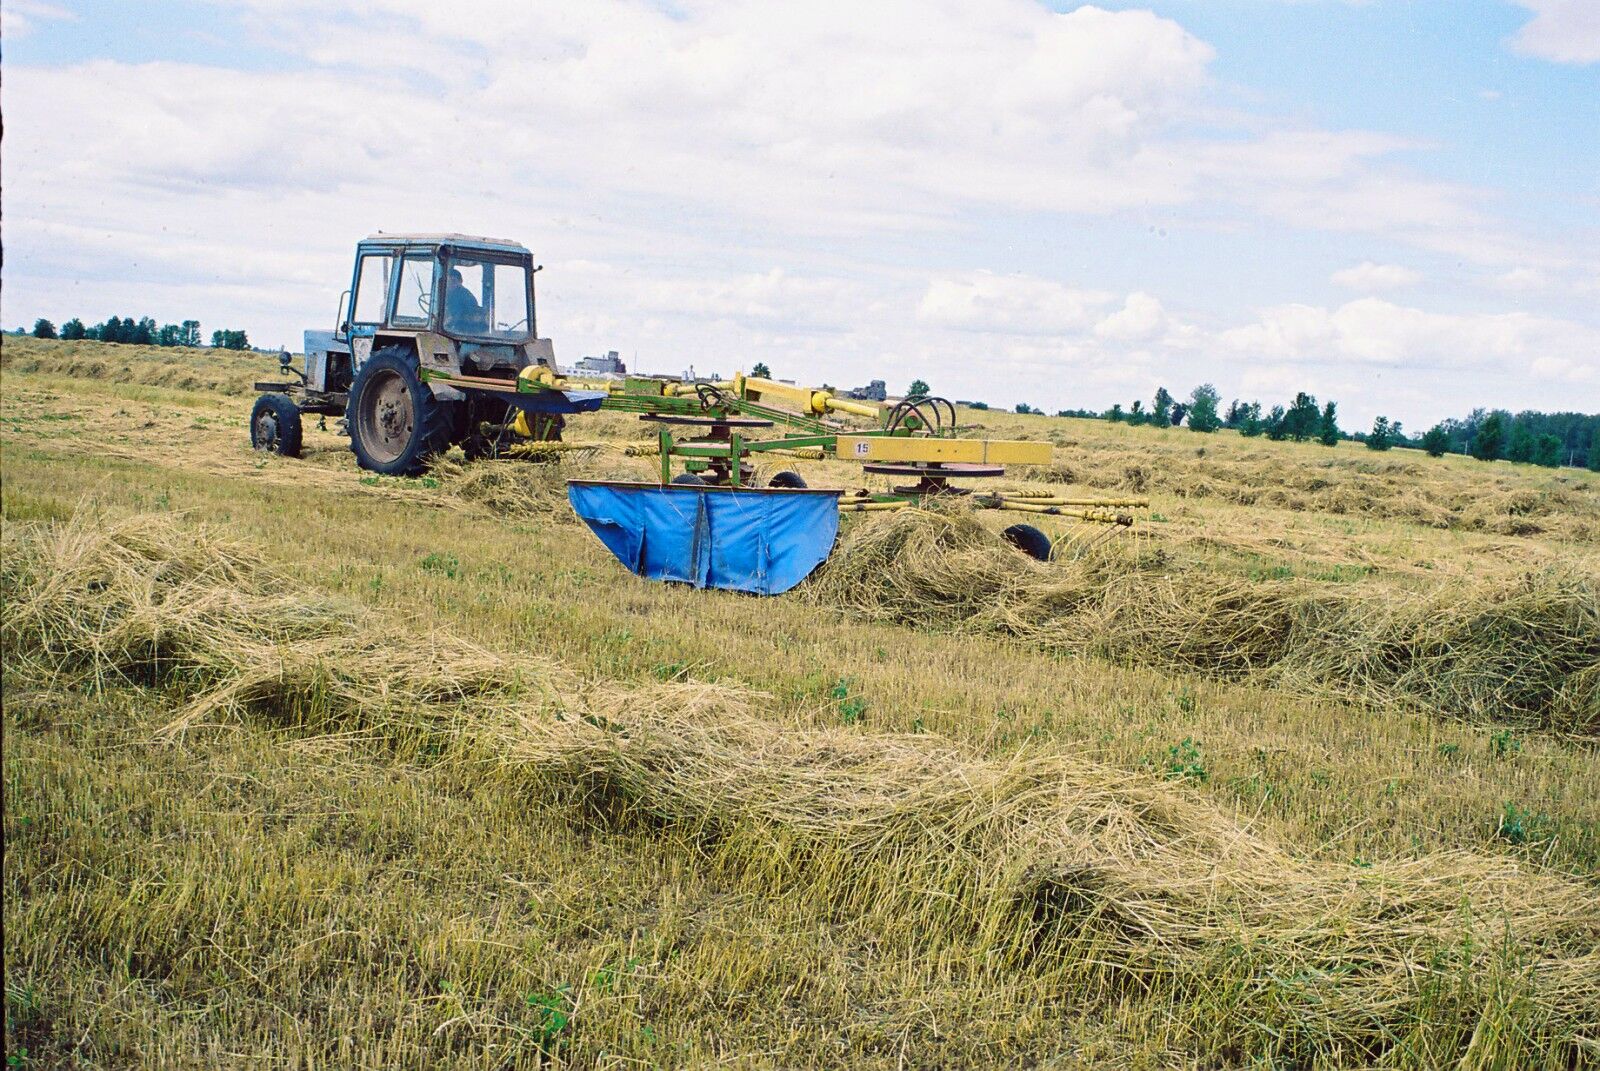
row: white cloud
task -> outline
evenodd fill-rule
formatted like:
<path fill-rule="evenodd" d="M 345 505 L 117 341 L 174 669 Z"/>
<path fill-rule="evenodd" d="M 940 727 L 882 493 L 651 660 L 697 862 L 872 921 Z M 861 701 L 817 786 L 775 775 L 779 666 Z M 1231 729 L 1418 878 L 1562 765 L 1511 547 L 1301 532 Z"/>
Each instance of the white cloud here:
<path fill-rule="evenodd" d="M 1102 311 L 1115 300 L 1114 295 L 1101 291 L 1072 289 L 1054 281 L 1021 275 L 1002 276 L 987 272 L 977 272 L 957 278 L 936 278 L 929 285 L 918 308 L 918 318 L 928 324 L 961 330 L 1008 335 L 1058 335 L 1081 334 L 1093 326 Z"/>
<path fill-rule="evenodd" d="M 369 182 L 411 189 L 418 165 L 438 166 L 454 188 L 498 174 L 522 183 L 602 195 L 670 197 L 697 209 L 778 223 L 792 233 L 941 228 L 964 206 L 1100 214 L 1214 201 L 1321 230 L 1485 232 L 1469 189 L 1375 172 L 1383 156 L 1420 145 L 1385 133 L 1277 128 L 1254 117 L 1231 116 L 1235 131 L 1197 140 L 1184 124 L 1217 120 L 1205 99 L 1213 50 L 1169 18 L 1086 6 L 1061 15 L 1027 0 L 973 6 L 953 0 L 785 6 L 693 3 L 671 13 L 625 4 L 573 0 L 525 7 L 500 3 L 379 0 L 339 14 L 317 4 L 253 0 L 259 32 L 326 65 L 322 71 L 262 72 L 173 65 L 102 64 L 13 74 L 10 106 L 24 127 L 45 132 L 83 124 L 76 161 L 27 160 L 45 179 L 71 170 L 117 181 L 337 188 Z"/>
<path fill-rule="evenodd" d="M 1397 289 L 1415 285 L 1424 279 L 1420 272 L 1398 265 L 1382 264 L 1366 261 L 1360 264 L 1334 272 L 1330 278 L 1333 283 L 1344 288 L 1369 293 Z"/>
<path fill-rule="evenodd" d="M 1550 279 L 1545 273 L 1535 269 L 1524 267 L 1517 267 L 1493 278 L 1492 285 L 1497 289 L 1508 292 L 1528 292 L 1546 289 L 1550 284 Z"/>
<path fill-rule="evenodd" d="M 1510 39 L 1513 50 L 1521 54 L 1566 64 L 1587 64 L 1600 61 L 1600 4 L 1592 0 L 1513 0 L 1516 4 L 1533 12 L 1533 18 Z"/>
<path fill-rule="evenodd" d="M 1094 333 L 1099 338 L 1110 341 L 1128 343 L 1144 343 L 1151 342 L 1165 333 L 1169 321 L 1166 311 L 1159 300 L 1145 292 L 1136 292 L 1129 295 L 1120 310 L 1106 317 L 1095 326 Z"/>
<path fill-rule="evenodd" d="M 780 6 L 690 4 L 677 14 L 620 4 L 571 3 L 519 8 L 495 2 L 440 5 L 425 0 L 376 2 L 377 22 L 414 20 L 426 35 L 458 40 L 486 58 L 484 82 L 460 87 L 475 116 L 516 120 L 496 144 L 532 154 L 561 171 L 606 167 L 608 185 L 680 190 L 769 215 L 778 205 L 897 214 L 927 198 L 1096 211 L 1183 197 L 1183 180 L 1144 160 L 1146 149 L 1203 84 L 1213 51 L 1174 22 L 1145 12 L 1109 12 L 1090 6 L 1061 15 L 1022 0 L 1007 0 L 978 9 L 958 2 L 828 3 Z M 332 59 L 381 51 L 363 45 L 367 22 L 311 19 L 300 30 Z M 571 151 L 579 132 L 587 152 Z M 519 128 L 536 116 L 536 131 Z"/>
<path fill-rule="evenodd" d="M 40 22 L 63 20 L 77 21 L 73 13 L 59 5 L 38 0 L 7 0 L 0 8 L 0 35 L 12 39 L 23 37 L 32 32 Z"/>
<path fill-rule="evenodd" d="M 859 313 L 872 299 L 858 287 L 837 278 L 797 277 L 778 267 L 764 273 L 732 276 L 650 281 L 640 287 L 635 306 L 656 314 L 689 317 L 697 321 L 720 319 L 797 331 L 846 330 L 853 323 L 852 312 Z"/>
<path fill-rule="evenodd" d="M 1564 357 L 1541 357 L 1534 360 L 1531 366 L 1532 373 L 1542 379 L 1565 382 L 1584 383 L 1600 378 L 1600 374 L 1595 363 L 1586 364 Z"/>
<path fill-rule="evenodd" d="M 1600 329 L 1573 322 L 1521 313 L 1443 314 L 1402 306 L 1376 298 L 1361 298 L 1334 309 L 1294 304 L 1266 310 L 1257 322 L 1221 332 L 1219 342 L 1234 353 L 1267 359 L 1392 364 L 1412 368 L 1479 368 L 1491 364 L 1528 371 L 1539 359 L 1564 361 L 1572 369 L 1592 369 L 1600 356 Z"/>

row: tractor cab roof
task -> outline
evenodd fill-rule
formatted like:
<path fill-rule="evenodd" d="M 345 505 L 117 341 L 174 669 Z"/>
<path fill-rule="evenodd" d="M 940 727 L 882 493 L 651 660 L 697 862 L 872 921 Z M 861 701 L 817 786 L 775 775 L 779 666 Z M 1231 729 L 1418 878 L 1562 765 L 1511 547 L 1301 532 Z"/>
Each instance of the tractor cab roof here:
<path fill-rule="evenodd" d="M 362 240 L 361 245 L 415 245 L 468 247 L 477 249 L 528 254 L 527 248 L 515 241 L 449 232 L 425 233 L 389 233 L 380 231 Z"/>

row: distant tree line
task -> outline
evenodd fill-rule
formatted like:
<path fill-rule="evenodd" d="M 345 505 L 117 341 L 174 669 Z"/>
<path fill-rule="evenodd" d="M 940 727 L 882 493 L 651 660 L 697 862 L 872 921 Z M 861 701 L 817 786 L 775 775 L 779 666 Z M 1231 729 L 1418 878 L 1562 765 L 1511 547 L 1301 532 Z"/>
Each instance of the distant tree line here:
<path fill-rule="evenodd" d="M 1600 472 L 1600 414 L 1569 412 L 1546 413 L 1529 410 L 1516 413 L 1478 408 L 1462 419 L 1451 418 L 1437 424 L 1421 437 L 1418 445 L 1433 457 L 1454 452 L 1487 461 L 1504 459 L 1516 463 L 1531 463 L 1549 467 L 1584 466 Z"/>
<path fill-rule="evenodd" d="M 1233 400 L 1221 418 L 1221 426 L 1236 430 L 1246 437 L 1264 436 L 1275 441 L 1293 440 L 1298 442 L 1315 441 L 1326 446 L 1335 446 L 1340 440 L 1352 437 L 1339 429 L 1336 402 L 1330 400 L 1320 405 L 1314 395 L 1302 391 L 1287 405 L 1276 405 L 1264 412 L 1260 401 Z"/>
<path fill-rule="evenodd" d="M 1190 430 L 1208 434 L 1224 427 L 1236 430 L 1248 437 L 1263 435 L 1275 440 L 1318 441 L 1331 446 L 1346 436 L 1337 425 L 1337 404 L 1331 401 L 1319 407 L 1315 396 L 1300 391 L 1289 406 L 1277 405 L 1264 412 L 1261 403 L 1233 400 L 1224 412 L 1220 409 L 1221 395 L 1213 385 L 1206 383 L 1195 388 L 1187 401 L 1179 401 L 1164 387 L 1157 390 L 1147 410 L 1142 399 L 1135 399 L 1126 412 L 1119 402 L 1103 414 L 1106 420 L 1163 428 L 1181 425 L 1186 421 Z"/>
<path fill-rule="evenodd" d="M 1401 422 L 1379 414 L 1369 431 L 1346 432 L 1339 427 L 1336 401 L 1321 402 L 1308 392 L 1297 392 L 1291 401 L 1264 409 L 1261 402 L 1235 399 L 1222 409 L 1222 396 L 1210 382 L 1196 387 L 1184 402 L 1160 386 L 1149 401 L 1134 399 L 1126 410 L 1119 402 L 1103 412 L 1080 409 L 1060 409 L 1055 416 L 1098 419 L 1163 429 L 1186 424 L 1191 431 L 1210 433 L 1226 427 L 1246 437 L 1264 436 L 1273 441 L 1315 442 L 1332 448 L 1342 440 L 1360 442 L 1373 451 L 1387 451 L 1398 447 L 1424 450 L 1432 457 L 1454 452 L 1485 460 L 1505 460 L 1549 466 L 1584 466 L 1600 472 L 1600 414 L 1491 411 L 1479 408 L 1463 419 L 1444 420 L 1416 439 L 1409 438 Z M 1015 413 L 1043 415 L 1045 410 L 1025 402 L 1014 405 Z M 973 409 L 988 409 L 984 402 L 962 402 Z M 919 381 L 913 385 L 913 393 L 927 385 Z"/>
<path fill-rule="evenodd" d="M 1398 447 L 1421 449 L 1435 457 L 1454 452 L 1485 460 L 1505 460 L 1549 466 L 1585 466 L 1600 472 L 1600 414 L 1491 411 L 1477 408 L 1467 418 L 1445 420 L 1414 440 L 1408 437 L 1401 422 L 1379 415 L 1370 431 L 1347 433 L 1338 427 L 1337 404 L 1330 400 L 1319 407 L 1316 397 L 1300 391 L 1288 405 L 1275 405 L 1265 411 L 1260 401 L 1233 400 L 1219 416 L 1220 395 L 1210 383 L 1196 387 L 1187 403 L 1179 402 L 1163 387 L 1157 390 L 1148 409 L 1142 400 L 1134 400 L 1126 411 L 1119 402 L 1099 416 L 1113 422 L 1169 428 L 1186 420 L 1191 431 L 1210 432 L 1224 426 L 1248 437 L 1263 436 L 1273 440 L 1314 441 L 1333 447 L 1341 440 L 1355 440 L 1378 452 Z M 1092 415 L 1076 411 L 1063 411 L 1061 415 Z"/>
<path fill-rule="evenodd" d="M 200 347 L 204 345 L 199 320 L 186 320 L 181 323 L 160 325 L 151 316 L 138 319 L 113 316 L 101 323 L 87 326 L 77 316 L 63 323 L 58 331 L 54 323 L 44 317 L 36 321 L 32 333 L 36 338 L 71 340 L 86 340 L 166 347 Z M 251 348 L 245 331 L 239 330 L 219 330 L 212 333 L 210 343 L 211 347 L 238 350 Z"/>

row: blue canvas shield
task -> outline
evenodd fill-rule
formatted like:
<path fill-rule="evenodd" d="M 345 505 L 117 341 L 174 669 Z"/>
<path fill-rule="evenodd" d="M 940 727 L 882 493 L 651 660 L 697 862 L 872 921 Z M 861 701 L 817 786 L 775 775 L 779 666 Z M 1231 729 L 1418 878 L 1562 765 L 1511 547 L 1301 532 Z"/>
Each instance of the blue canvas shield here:
<path fill-rule="evenodd" d="M 837 490 L 734 488 L 618 482 L 570 481 L 568 498 L 577 514 L 629 570 L 646 578 L 766 595 L 787 592 L 813 571 L 830 553 L 839 529 Z"/>
<path fill-rule="evenodd" d="M 605 391 L 550 389 L 531 393 L 515 393 L 495 392 L 494 397 L 523 412 L 542 414 L 570 414 L 597 411 L 608 395 Z"/>

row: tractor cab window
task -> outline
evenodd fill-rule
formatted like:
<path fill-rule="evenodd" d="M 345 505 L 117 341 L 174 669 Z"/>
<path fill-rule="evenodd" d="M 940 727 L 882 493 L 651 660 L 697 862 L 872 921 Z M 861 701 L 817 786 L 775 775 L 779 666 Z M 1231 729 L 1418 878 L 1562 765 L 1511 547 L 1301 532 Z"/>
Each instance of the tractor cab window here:
<path fill-rule="evenodd" d="M 444 300 L 445 304 L 443 328 L 446 332 L 511 341 L 523 341 L 530 333 L 528 270 L 524 263 L 510 263 L 456 256 L 447 262 Z"/>
<path fill-rule="evenodd" d="M 379 324 L 384 323 L 392 267 L 394 259 L 391 254 L 369 254 L 361 257 L 356 293 L 353 305 L 352 323 Z"/>
<path fill-rule="evenodd" d="M 431 319 L 434 288 L 435 258 L 430 254 L 407 254 L 402 261 L 394 311 L 391 322 L 397 324 L 424 325 Z"/>

